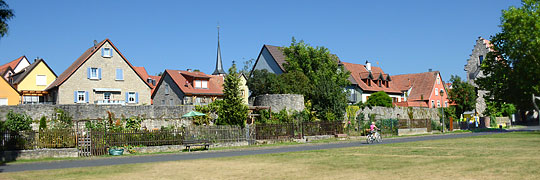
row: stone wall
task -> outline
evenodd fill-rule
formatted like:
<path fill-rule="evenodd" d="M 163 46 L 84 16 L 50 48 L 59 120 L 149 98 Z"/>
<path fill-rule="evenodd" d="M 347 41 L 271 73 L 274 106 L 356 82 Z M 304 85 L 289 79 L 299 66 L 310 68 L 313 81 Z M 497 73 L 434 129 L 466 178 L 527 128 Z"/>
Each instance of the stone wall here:
<path fill-rule="evenodd" d="M 255 98 L 254 102 L 254 106 L 269 106 L 271 107 L 273 112 L 278 112 L 282 110 L 283 109 L 285 109 L 289 111 L 301 111 L 305 108 L 303 95 L 295 94 L 266 94 L 264 95 L 260 95 Z"/>
<path fill-rule="evenodd" d="M 369 115 L 374 114 L 376 120 L 383 119 L 409 119 L 408 113 L 410 108 L 402 107 L 387 108 L 385 107 L 373 107 L 371 108 L 367 107 L 357 112 L 357 117 L 361 112 L 364 116 L 364 120 L 369 120 Z M 412 107 L 413 115 L 413 119 L 432 119 L 439 120 L 439 113 L 440 109 L 430 108 L 426 108 Z"/>
<path fill-rule="evenodd" d="M 30 150 L 8 151 L 1 151 L 0 153 L 0 157 L 2 161 L 10 161 L 26 159 L 32 159 L 53 158 L 79 157 L 78 156 L 78 152 L 76 148 L 63 148 L 59 149 L 42 149 Z"/>
<path fill-rule="evenodd" d="M 194 106 L 189 105 L 177 106 L 156 106 L 152 105 L 138 106 L 104 105 L 80 105 L 76 104 L 70 105 L 28 105 L 6 106 L 0 106 L 0 120 L 5 121 L 6 119 L 6 114 L 11 110 L 17 113 L 25 113 L 31 116 L 33 120 L 37 122 L 43 115 L 48 119 L 52 119 L 55 114 L 55 108 L 61 109 L 70 114 L 73 118 L 73 120 L 79 120 L 105 118 L 108 116 L 107 111 L 114 113 L 116 118 L 120 118 L 123 114 L 125 117 L 140 116 L 145 119 L 142 123 L 142 127 L 147 127 L 148 129 L 159 128 L 162 126 L 176 125 L 174 126 L 188 125 L 191 121 L 187 119 L 181 119 L 182 115 L 194 109 Z M 34 129 L 38 128 L 36 123 L 33 124 Z M 83 122 L 78 125 L 84 124 Z"/>

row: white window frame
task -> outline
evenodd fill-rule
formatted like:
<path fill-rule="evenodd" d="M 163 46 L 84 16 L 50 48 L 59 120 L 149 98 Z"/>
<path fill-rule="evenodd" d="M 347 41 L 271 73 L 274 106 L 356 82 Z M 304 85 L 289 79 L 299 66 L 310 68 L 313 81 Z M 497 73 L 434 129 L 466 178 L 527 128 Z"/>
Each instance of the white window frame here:
<path fill-rule="evenodd" d="M 202 88 L 202 84 L 201 80 L 195 80 L 194 83 L 194 87 L 197 88 Z"/>
<path fill-rule="evenodd" d="M 436 80 L 437 84 L 440 84 L 441 80 L 440 82 L 440 79 L 438 75 Z"/>
<path fill-rule="evenodd" d="M 201 83 L 201 88 L 206 89 L 208 89 L 208 81 L 204 80 L 202 80 Z"/>
<path fill-rule="evenodd" d="M 77 91 L 77 103 L 86 103 L 86 99 L 89 97 L 86 97 L 86 92 L 84 91 Z"/>
<path fill-rule="evenodd" d="M 438 93 L 439 89 L 437 88 L 435 88 L 435 96 L 438 96 L 439 92 Z"/>
<path fill-rule="evenodd" d="M 136 103 L 136 92 L 128 92 L 128 103 Z"/>
<path fill-rule="evenodd" d="M 98 70 L 99 72 L 98 68 L 92 68 L 94 67 L 90 68 L 90 79 L 98 79 Z"/>
<path fill-rule="evenodd" d="M 104 92 L 104 100 L 109 101 L 111 100 L 112 93 L 110 92 Z"/>
<path fill-rule="evenodd" d="M 45 80 L 47 80 L 46 75 L 36 75 L 36 85 L 40 86 L 44 86 L 47 85 L 47 81 Z"/>
<path fill-rule="evenodd" d="M 102 49 L 103 53 L 103 57 L 107 57 L 108 58 L 112 57 L 112 48 L 105 47 Z"/>
<path fill-rule="evenodd" d="M 437 100 L 437 107 L 441 107 L 441 103 L 440 100 Z"/>

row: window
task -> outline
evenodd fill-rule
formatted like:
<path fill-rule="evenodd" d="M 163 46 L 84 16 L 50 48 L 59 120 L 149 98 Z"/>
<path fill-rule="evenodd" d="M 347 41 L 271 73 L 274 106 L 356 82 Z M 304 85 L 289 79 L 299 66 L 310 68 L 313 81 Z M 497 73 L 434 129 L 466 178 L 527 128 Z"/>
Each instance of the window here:
<path fill-rule="evenodd" d="M 165 100 L 163 100 L 161 101 L 162 105 L 166 105 L 165 102 Z"/>
<path fill-rule="evenodd" d="M 103 48 L 102 51 L 102 57 L 112 57 L 112 52 L 111 48 Z"/>
<path fill-rule="evenodd" d="M 39 102 L 39 96 L 23 96 L 23 104 L 38 104 Z"/>
<path fill-rule="evenodd" d="M 169 85 L 167 84 L 165 84 L 165 89 L 164 90 L 166 95 L 170 94 L 169 93 Z"/>
<path fill-rule="evenodd" d="M 200 80 L 195 80 L 194 82 L 195 88 L 202 88 L 202 84 Z"/>
<path fill-rule="evenodd" d="M 104 95 L 104 100 L 109 101 L 110 101 L 111 93 L 109 92 L 105 92 Z"/>
<path fill-rule="evenodd" d="M 435 108 L 435 103 L 433 99 L 431 102 L 432 103 L 432 107 Z"/>
<path fill-rule="evenodd" d="M 438 88 L 435 88 L 435 96 L 439 96 L 438 95 L 439 91 L 438 93 Z"/>
<path fill-rule="evenodd" d="M 116 71 L 116 79 L 114 80 L 124 80 L 123 75 L 123 69 L 117 68 Z"/>
<path fill-rule="evenodd" d="M 440 84 L 440 79 L 441 78 L 437 77 L 436 82 L 438 84 Z"/>
<path fill-rule="evenodd" d="M 128 103 L 136 103 L 136 93 L 134 92 L 129 92 L 128 95 Z"/>
<path fill-rule="evenodd" d="M 86 102 L 86 97 L 87 99 L 86 95 L 86 92 L 84 91 L 77 91 L 77 103 L 82 103 Z"/>
<path fill-rule="evenodd" d="M 87 69 L 88 73 L 87 74 L 87 78 L 90 79 L 101 79 L 101 68 L 97 68 L 91 67 Z"/>
<path fill-rule="evenodd" d="M 207 83 L 208 85 L 208 81 L 201 81 L 202 83 L 202 88 L 207 89 L 208 88 Z"/>
<path fill-rule="evenodd" d="M 440 100 L 437 100 L 437 107 L 441 107 Z"/>
<path fill-rule="evenodd" d="M 445 100 L 444 104 L 445 102 L 444 107 L 448 107 L 448 102 L 446 101 Z"/>
<path fill-rule="evenodd" d="M 174 104 L 174 100 L 172 99 L 170 99 L 170 105 L 173 106 Z"/>
<path fill-rule="evenodd" d="M 36 85 L 41 86 L 47 85 L 46 82 L 46 75 L 36 75 Z"/>
<path fill-rule="evenodd" d="M 481 65 L 483 61 L 484 58 L 483 55 L 480 55 L 479 58 L 479 64 Z"/>

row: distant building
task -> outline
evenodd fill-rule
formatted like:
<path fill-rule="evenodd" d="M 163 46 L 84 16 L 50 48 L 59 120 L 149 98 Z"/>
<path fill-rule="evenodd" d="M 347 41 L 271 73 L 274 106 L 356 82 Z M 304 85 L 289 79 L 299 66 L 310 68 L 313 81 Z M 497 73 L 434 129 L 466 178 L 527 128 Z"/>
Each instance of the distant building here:
<path fill-rule="evenodd" d="M 14 74 L 19 72 L 26 67 L 30 65 L 30 63 L 25 56 L 22 56 L 10 62 L 0 66 L 0 72 L 5 79 L 9 81 L 8 77 L 9 77 Z"/>
<path fill-rule="evenodd" d="M 347 89 L 349 103 L 354 104 L 360 102 L 365 103 L 372 94 L 379 91 L 383 91 L 389 95 L 393 100 L 393 102 L 400 102 L 404 100 L 404 97 L 402 96 L 402 92 L 395 88 L 392 82 L 393 80 L 389 74 L 384 73 L 384 71 L 379 67 L 372 66 L 367 60 L 365 65 L 349 63 L 345 62 L 341 62 L 345 69 L 351 73 L 348 79 L 351 83 L 351 85 L 345 88 Z"/>
<path fill-rule="evenodd" d="M 269 45 L 263 45 L 263 46 L 258 56 L 251 72 L 255 70 L 261 70 L 265 69 L 272 73 L 277 74 L 281 74 L 285 72 L 284 66 L 282 65 L 286 63 L 285 58 L 285 56 L 281 47 Z"/>
<path fill-rule="evenodd" d="M 20 93 L 9 83 L 3 78 L 0 78 L 0 105 L 16 105 L 20 104 L 21 98 Z"/>
<path fill-rule="evenodd" d="M 100 42 L 94 41 L 94 45 L 88 49 L 77 59 L 46 89 L 53 99 L 56 104 L 87 104 L 108 105 L 112 104 L 129 105 L 137 105 L 150 104 L 151 86 L 135 68 L 114 45 L 108 38 Z"/>
<path fill-rule="evenodd" d="M 223 86 L 224 76 L 218 75 L 208 75 L 201 72 L 195 72 L 189 69 L 185 71 L 179 70 L 165 70 L 162 75 L 152 95 L 153 105 L 206 105 L 215 101 L 215 100 L 223 98 Z"/>
<path fill-rule="evenodd" d="M 56 80 L 57 76 L 53 71 L 47 64 L 43 59 L 36 59 L 33 63 L 16 73 L 9 77 L 10 81 L 15 88 L 21 93 L 22 97 L 22 104 L 35 104 L 52 103 L 45 88 L 49 85 Z"/>
<path fill-rule="evenodd" d="M 396 102 L 393 104 L 397 106 L 408 107 L 427 107 L 431 108 L 448 107 L 449 103 L 447 92 L 444 81 L 443 81 L 439 71 L 429 71 L 429 72 L 410 74 L 396 75 L 392 77 L 396 89 L 400 90 L 404 95 L 404 99 L 400 102 Z"/>
<path fill-rule="evenodd" d="M 488 53 L 493 51 L 491 42 L 481 37 L 479 37 L 476 41 L 475 45 L 464 69 L 466 72 L 467 82 L 474 86 L 476 90 L 478 96 L 476 104 L 476 108 L 475 110 L 481 117 L 486 108 L 486 103 L 484 97 L 489 91 L 479 90 L 478 86 L 475 82 L 478 78 L 485 77 L 484 73 L 480 69 L 482 63 L 486 57 Z"/>

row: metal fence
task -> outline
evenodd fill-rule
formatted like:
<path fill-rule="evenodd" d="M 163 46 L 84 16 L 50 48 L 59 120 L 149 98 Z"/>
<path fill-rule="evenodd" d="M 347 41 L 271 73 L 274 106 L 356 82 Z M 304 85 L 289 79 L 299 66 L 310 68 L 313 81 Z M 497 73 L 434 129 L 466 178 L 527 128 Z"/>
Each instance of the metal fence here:
<path fill-rule="evenodd" d="M 39 131 L 24 131 L 16 132 L 6 131 L 0 132 L 0 150 L 17 150 L 47 148 L 71 148 L 76 147 L 75 130 L 41 130 Z"/>
<path fill-rule="evenodd" d="M 340 134 L 344 133 L 343 123 L 339 122 L 305 122 L 303 123 L 295 123 L 273 124 L 257 124 L 255 129 L 256 135 L 256 140 L 279 139 L 283 139 L 302 138 L 303 136 L 326 135 L 331 135 Z"/>

